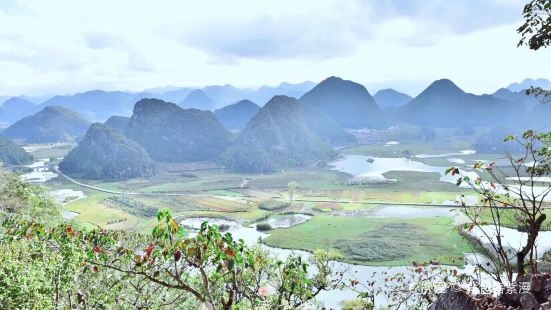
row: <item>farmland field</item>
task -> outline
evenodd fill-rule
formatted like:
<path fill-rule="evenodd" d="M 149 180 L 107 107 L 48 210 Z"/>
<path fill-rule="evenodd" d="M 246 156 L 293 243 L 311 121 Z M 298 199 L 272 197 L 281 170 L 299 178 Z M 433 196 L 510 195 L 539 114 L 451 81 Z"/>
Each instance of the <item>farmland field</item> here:
<path fill-rule="evenodd" d="M 414 261 L 438 260 L 446 264 L 463 265 L 462 254 L 472 251 L 470 244 L 457 233 L 452 217 L 402 218 L 378 218 L 369 216 L 381 207 L 404 204 L 418 204 L 418 208 L 429 208 L 433 205 L 454 202 L 459 195 L 473 194 L 470 190 L 441 180 L 441 175 L 435 172 L 393 171 L 391 166 L 382 176 L 392 182 L 353 185 L 348 182 L 351 176 L 329 166 L 291 169 L 270 174 L 244 174 L 227 171 L 213 163 L 193 163 L 189 164 L 158 164 L 156 175 L 148 179 L 140 178 L 122 181 L 75 180 L 91 187 L 82 187 L 61 176 L 50 180 L 46 185 L 53 190 L 68 189 L 81 190 L 86 197 L 67 203 L 65 209 L 79 214 L 73 220 L 87 227 L 101 227 L 137 231 L 148 231 L 155 221 L 156 210 L 169 207 L 178 218 L 203 217 L 235 220 L 244 224 L 257 222 L 271 215 L 292 212 L 312 214 L 311 220 L 293 227 L 270 230 L 264 242 L 271 246 L 294 249 L 313 250 L 317 248 L 334 249 L 343 253 L 345 261 L 368 265 L 387 266 L 407 265 Z M 379 145 L 360 145 L 340 150 L 340 154 L 354 154 L 381 157 L 400 157 L 404 150 L 418 154 L 458 153 L 465 144 L 450 148 L 445 143 L 437 144 L 407 142 L 403 144 Z M 61 146 L 38 147 L 32 152 L 35 157 L 66 154 L 70 149 L 66 144 Z M 436 167 L 454 166 L 447 156 L 410 159 Z M 466 165 L 479 159 L 489 160 L 493 155 L 466 154 L 454 156 L 463 159 Z M 293 201 L 288 186 L 291 181 L 299 185 L 292 193 Z"/>

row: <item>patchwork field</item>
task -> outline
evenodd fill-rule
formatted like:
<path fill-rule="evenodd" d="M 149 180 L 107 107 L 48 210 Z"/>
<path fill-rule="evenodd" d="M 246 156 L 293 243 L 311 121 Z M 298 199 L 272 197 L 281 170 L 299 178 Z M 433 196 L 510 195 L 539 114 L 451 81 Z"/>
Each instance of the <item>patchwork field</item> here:
<path fill-rule="evenodd" d="M 73 220 L 87 227 L 98 227 L 137 231 L 148 231 L 154 225 L 156 209 L 170 208 L 178 218 L 203 217 L 213 217 L 234 220 L 244 223 L 253 223 L 272 215 L 289 212 L 307 213 L 314 215 L 309 221 L 293 227 L 270 230 L 270 236 L 264 241 L 269 245 L 286 248 L 312 250 L 319 248 L 338 250 L 344 254 L 346 261 L 362 264 L 384 266 L 408 265 L 413 261 L 421 262 L 435 260 L 448 264 L 463 265 L 463 252 L 472 252 L 471 246 L 456 232 L 451 217 L 407 218 L 376 218 L 367 216 L 382 206 L 406 204 L 420 204 L 427 208 L 432 204 L 440 204 L 455 201 L 458 195 L 470 195 L 471 191 L 440 180 L 440 174 L 435 172 L 391 171 L 382 174 L 396 182 L 353 185 L 346 183 L 351 176 L 328 167 L 310 167 L 286 170 L 271 174 L 252 175 L 229 172 L 212 163 L 193 163 L 189 164 L 158 164 L 158 174 L 151 178 L 114 181 L 76 180 L 98 189 L 83 187 L 69 181 L 61 176 L 50 181 L 45 185 L 53 190 L 68 189 L 81 190 L 87 197 L 67 203 L 65 209 L 79 214 Z M 460 141 L 452 149 L 444 144 L 410 143 L 382 145 L 361 145 L 341 150 L 341 154 L 362 154 L 381 157 L 401 157 L 404 150 L 417 154 L 443 154 L 460 152 L 466 145 Z M 36 158 L 64 156 L 72 146 L 61 145 L 45 147 L 35 146 L 32 153 Z M 445 167 L 455 165 L 446 157 L 431 158 L 415 158 L 414 160 L 436 167 Z M 492 155 L 474 155 L 455 156 L 468 163 L 480 159 L 491 159 Z M 291 192 L 288 185 L 293 181 L 299 186 Z"/>

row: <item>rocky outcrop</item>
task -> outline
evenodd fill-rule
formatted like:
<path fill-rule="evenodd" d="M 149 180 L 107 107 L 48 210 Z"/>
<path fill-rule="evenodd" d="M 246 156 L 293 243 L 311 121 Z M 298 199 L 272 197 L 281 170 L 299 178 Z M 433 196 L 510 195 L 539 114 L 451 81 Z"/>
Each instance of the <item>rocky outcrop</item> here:
<path fill-rule="evenodd" d="M 133 114 L 125 129 L 126 136 L 141 145 L 150 155 L 154 160 L 168 162 L 183 162 L 216 160 L 227 148 L 230 144 L 232 136 L 230 132 L 225 129 L 210 111 L 203 111 L 196 109 L 183 109 L 175 104 L 156 99 L 144 99 L 136 103 Z"/>

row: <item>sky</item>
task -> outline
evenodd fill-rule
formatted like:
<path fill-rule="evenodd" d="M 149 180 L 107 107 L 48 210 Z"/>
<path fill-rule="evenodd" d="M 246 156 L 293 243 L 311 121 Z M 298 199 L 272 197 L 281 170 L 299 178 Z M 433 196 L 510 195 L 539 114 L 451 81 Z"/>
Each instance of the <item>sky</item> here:
<path fill-rule="evenodd" d="M 522 21 L 522 8 L 527 0 L 264 0 L 203 0 L 199 1 L 171 0 L 144 1 L 137 0 L 0 0 L 0 96 L 19 95 L 67 94 L 94 89 L 139 91 L 150 88 L 166 86 L 201 86 L 223 84 L 253 88 L 263 85 L 276 85 L 282 82 L 320 81 L 329 76 L 338 76 L 364 84 L 371 91 L 391 87 L 415 95 L 435 79 L 450 78 L 464 90 L 475 93 L 489 93 L 525 78 L 551 78 L 550 64 L 551 51 L 543 50 L 535 52 L 525 47 L 517 48 L 518 36 L 515 31 Z"/>

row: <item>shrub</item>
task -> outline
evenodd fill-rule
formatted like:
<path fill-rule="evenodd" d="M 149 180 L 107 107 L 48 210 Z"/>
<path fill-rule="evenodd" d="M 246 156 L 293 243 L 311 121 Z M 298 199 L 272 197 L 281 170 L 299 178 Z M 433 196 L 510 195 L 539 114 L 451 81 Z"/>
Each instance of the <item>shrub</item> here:
<path fill-rule="evenodd" d="M 271 225 L 268 223 L 259 223 L 256 225 L 256 229 L 259 231 L 268 231 L 272 229 Z"/>
<path fill-rule="evenodd" d="M 18 216 L 0 218 L 0 304 L 7 309 L 25 308 L 66 309 L 87 308 L 100 309 L 197 309 L 201 303 L 215 309 L 251 309 L 265 307 L 269 309 L 300 308 L 321 292 L 335 289 L 342 282 L 342 276 L 334 278 L 330 263 L 340 256 L 319 250 L 307 261 L 293 254 L 283 261 L 277 260 L 262 248 L 248 248 L 242 240 L 234 240 L 230 233 L 221 233 L 216 225 L 202 224 L 199 232 L 193 237 L 188 237 L 183 227 L 173 218 L 168 208 L 157 212 L 158 223 L 150 235 L 136 234 L 99 229 L 93 230 L 83 230 L 64 224 L 50 226 L 39 222 L 22 219 Z M 274 294 L 267 290 L 268 285 L 274 287 L 278 294 Z"/>

